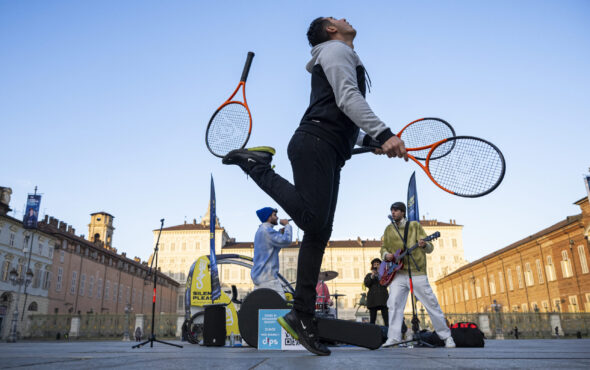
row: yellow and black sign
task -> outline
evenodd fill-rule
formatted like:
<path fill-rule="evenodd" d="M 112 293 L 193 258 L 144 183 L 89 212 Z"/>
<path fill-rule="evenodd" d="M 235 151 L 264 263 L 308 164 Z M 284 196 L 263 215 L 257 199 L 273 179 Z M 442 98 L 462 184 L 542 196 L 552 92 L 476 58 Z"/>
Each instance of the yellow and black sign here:
<path fill-rule="evenodd" d="M 187 289 L 190 285 L 190 300 L 191 306 L 201 307 L 213 303 L 211 300 L 211 276 L 209 266 L 209 258 L 206 256 L 200 256 L 197 260 L 193 269 L 187 280 Z M 219 299 L 215 300 L 215 304 L 222 303 L 226 304 L 226 332 L 228 335 L 233 334 L 239 334 L 237 315 L 237 311 L 235 306 L 228 295 L 222 291 Z"/>

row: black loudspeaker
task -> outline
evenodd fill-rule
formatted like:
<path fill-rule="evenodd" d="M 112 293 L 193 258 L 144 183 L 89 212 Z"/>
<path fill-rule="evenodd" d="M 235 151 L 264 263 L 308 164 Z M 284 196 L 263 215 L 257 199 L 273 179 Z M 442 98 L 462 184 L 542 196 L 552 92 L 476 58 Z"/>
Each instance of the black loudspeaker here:
<path fill-rule="evenodd" d="M 224 304 L 213 304 L 205 306 L 204 321 L 204 327 L 203 338 L 205 346 L 224 346 L 226 338 L 226 312 Z"/>

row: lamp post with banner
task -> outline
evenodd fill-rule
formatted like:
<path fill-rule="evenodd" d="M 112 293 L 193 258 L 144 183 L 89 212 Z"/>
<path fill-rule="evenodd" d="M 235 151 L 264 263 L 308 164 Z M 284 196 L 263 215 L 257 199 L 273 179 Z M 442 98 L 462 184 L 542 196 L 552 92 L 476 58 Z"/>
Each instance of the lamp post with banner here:
<path fill-rule="evenodd" d="M 20 298 L 21 290 L 21 286 L 28 286 L 32 281 L 34 275 L 32 271 L 28 269 L 24 277 L 20 275 L 14 267 L 9 274 L 9 278 L 12 284 L 17 287 L 17 295 L 16 302 L 13 314 L 10 333 L 6 342 L 13 343 L 17 341 L 17 330 L 18 318 L 19 314 L 18 309 Z"/>

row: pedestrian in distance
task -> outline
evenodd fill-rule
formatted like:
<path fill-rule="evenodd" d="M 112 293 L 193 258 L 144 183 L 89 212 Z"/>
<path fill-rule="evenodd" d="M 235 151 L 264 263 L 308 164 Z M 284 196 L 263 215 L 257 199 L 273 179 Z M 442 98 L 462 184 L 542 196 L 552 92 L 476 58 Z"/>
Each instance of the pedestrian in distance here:
<path fill-rule="evenodd" d="M 381 286 L 378 271 L 381 261 L 378 257 L 371 261 L 371 271 L 364 277 L 364 285 L 368 288 L 367 301 L 367 307 L 370 313 L 370 323 L 375 325 L 378 311 L 381 311 L 382 319 L 383 317 L 384 326 L 389 327 L 389 314 L 387 304 L 387 302 L 389 295 L 387 287 Z"/>
<path fill-rule="evenodd" d="M 135 331 L 135 339 L 137 342 L 141 341 L 142 333 L 142 331 L 140 327 L 138 326 Z"/>

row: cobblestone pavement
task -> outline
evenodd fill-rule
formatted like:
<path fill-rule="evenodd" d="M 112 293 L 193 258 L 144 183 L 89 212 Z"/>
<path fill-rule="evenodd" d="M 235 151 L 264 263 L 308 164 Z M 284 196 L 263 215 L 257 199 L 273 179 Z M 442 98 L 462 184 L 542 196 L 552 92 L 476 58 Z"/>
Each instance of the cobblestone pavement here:
<path fill-rule="evenodd" d="M 332 347 L 332 356 L 319 357 L 303 351 L 261 351 L 248 347 L 203 347 L 175 341 L 170 342 L 184 345 L 184 349 L 157 343 L 152 347 L 148 345 L 138 349 L 132 349 L 133 342 L 106 341 L 36 342 L 0 343 L 0 369 L 92 369 L 113 368 L 136 369 L 281 369 L 356 369 L 381 368 L 389 362 L 392 368 L 514 368 L 590 368 L 590 339 L 548 340 L 487 340 L 485 348 L 457 348 L 453 349 L 437 348 L 391 348 L 372 351 L 355 347 Z"/>

